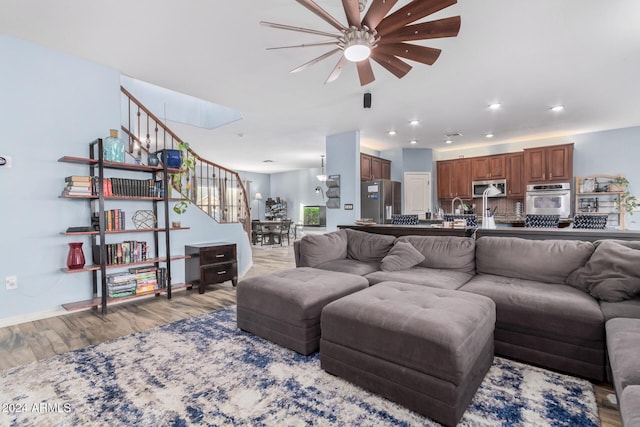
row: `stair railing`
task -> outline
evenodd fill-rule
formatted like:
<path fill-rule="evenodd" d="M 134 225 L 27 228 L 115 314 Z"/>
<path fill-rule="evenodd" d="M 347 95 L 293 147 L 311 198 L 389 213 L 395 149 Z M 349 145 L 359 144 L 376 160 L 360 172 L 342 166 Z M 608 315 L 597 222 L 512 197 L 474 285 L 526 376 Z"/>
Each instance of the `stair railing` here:
<path fill-rule="evenodd" d="M 177 193 L 205 212 L 218 223 L 241 223 L 250 239 L 251 227 L 251 220 L 247 194 L 242 181 L 238 173 L 201 157 L 189 147 L 186 153 L 194 162 L 195 166 L 193 170 L 182 171 L 182 175 L 187 174 L 189 186 L 173 186 L 173 195 Z M 123 133 L 129 140 L 128 152 L 136 159 L 141 159 L 144 153 L 150 153 L 166 149 L 177 149 L 183 141 L 137 99 L 123 87 L 121 86 L 123 119 L 121 128 Z"/>

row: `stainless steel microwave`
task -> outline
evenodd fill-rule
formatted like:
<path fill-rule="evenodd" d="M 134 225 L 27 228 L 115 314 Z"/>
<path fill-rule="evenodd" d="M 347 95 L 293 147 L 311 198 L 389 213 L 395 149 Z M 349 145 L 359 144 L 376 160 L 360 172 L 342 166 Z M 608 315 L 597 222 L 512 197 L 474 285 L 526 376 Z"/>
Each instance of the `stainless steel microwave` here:
<path fill-rule="evenodd" d="M 473 181 L 472 184 L 472 193 L 473 197 L 483 197 L 483 192 L 491 185 L 497 188 L 500 192 L 500 194 L 493 196 L 487 196 L 490 197 L 506 197 L 507 191 L 506 179 L 501 179 L 499 180 Z"/>

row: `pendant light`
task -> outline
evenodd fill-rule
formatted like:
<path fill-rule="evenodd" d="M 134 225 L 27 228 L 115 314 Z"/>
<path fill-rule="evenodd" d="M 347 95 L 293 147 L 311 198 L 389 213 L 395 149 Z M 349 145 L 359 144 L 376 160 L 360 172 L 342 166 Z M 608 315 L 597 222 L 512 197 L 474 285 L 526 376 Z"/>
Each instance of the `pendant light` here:
<path fill-rule="evenodd" d="M 319 181 L 324 182 L 328 181 L 327 180 L 327 175 L 325 174 L 324 165 L 324 155 L 321 155 L 321 174 L 317 175 L 316 177 Z"/>

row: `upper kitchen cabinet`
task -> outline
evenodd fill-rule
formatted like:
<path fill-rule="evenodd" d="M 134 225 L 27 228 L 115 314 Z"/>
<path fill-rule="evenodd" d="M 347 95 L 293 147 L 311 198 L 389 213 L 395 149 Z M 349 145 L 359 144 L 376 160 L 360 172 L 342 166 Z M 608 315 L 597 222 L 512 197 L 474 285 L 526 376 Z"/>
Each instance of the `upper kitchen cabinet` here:
<path fill-rule="evenodd" d="M 360 161 L 361 181 L 368 181 L 376 179 L 390 179 L 391 171 L 391 161 L 374 156 L 362 153 L 360 153 Z"/>
<path fill-rule="evenodd" d="M 457 197 L 471 199 L 471 174 L 472 164 L 471 159 L 454 159 L 456 160 L 437 161 L 437 185 L 438 199 L 451 199 Z"/>
<path fill-rule="evenodd" d="M 505 156 L 507 189 L 507 197 L 522 198 L 525 196 L 525 191 L 526 187 L 524 183 L 524 153 L 510 153 Z"/>
<path fill-rule="evenodd" d="M 525 184 L 545 182 L 571 182 L 573 178 L 573 150 L 574 144 L 568 144 L 524 149 L 524 160 Z"/>
<path fill-rule="evenodd" d="M 506 159 L 506 155 L 494 155 L 492 156 L 485 156 L 472 158 L 472 180 L 477 181 L 491 179 L 506 179 L 506 169 L 505 165 Z"/>

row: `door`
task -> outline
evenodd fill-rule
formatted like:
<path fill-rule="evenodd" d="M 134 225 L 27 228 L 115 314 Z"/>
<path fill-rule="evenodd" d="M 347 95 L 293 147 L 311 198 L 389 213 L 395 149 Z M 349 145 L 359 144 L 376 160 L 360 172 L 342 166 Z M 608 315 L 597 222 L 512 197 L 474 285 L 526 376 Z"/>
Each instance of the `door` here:
<path fill-rule="evenodd" d="M 452 172 L 452 168 L 453 164 L 452 161 L 437 161 L 437 195 L 438 199 L 450 199 L 454 197 L 451 190 Z"/>
<path fill-rule="evenodd" d="M 506 174 L 505 161 L 506 155 L 495 155 L 489 157 L 489 161 L 490 179 L 502 179 L 506 178 Z"/>
<path fill-rule="evenodd" d="M 382 179 L 382 160 L 379 158 L 375 157 L 371 157 L 371 169 L 372 179 Z"/>
<path fill-rule="evenodd" d="M 527 183 L 544 182 L 546 177 L 545 147 L 539 147 L 541 148 L 525 149 L 524 152 L 525 182 Z"/>
<path fill-rule="evenodd" d="M 371 157 L 365 154 L 360 154 L 360 157 L 361 181 L 368 181 L 372 179 L 371 164 Z"/>
<path fill-rule="evenodd" d="M 491 177 L 490 170 L 490 157 L 479 157 L 472 159 L 472 180 L 480 181 L 488 179 Z"/>
<path fill-rule="evenodd" d="M 515 197 L 517 198 L 524 197 L 525 193 L 524 175 L 523 171 L 524 161 L 524 155 L 520 152 L 515 154 L 510 154 L 506 155 L 506 168 L 507 174 L 506 178 L 507 182 L 507 197 Z"/>
<path fill-rule="evenodd" d="M 452 175 L 453 177 L 453 193 L 454 197 L 468 198 L 472 198 L 471 169 L 471 159 L 458 159 L 453 161 Z"/>
<path fill-rule="evenodd" d="M 547 148 L 547 174 L 548 172 L 547 180 L 555 182 L 571 182 L 573 177 L 572 165 L 573 145 L 562 145 L 560 146 L 552 146 Z"/>
<path fill-rule="evenodd" d="M 404 177 L 404 205 L 402 211 L 405 214 L 417 214 L 419 219 L 425 219 L 425 212 L 431 212 L 431 173 L 425 172 L 405 172 Z"/>

